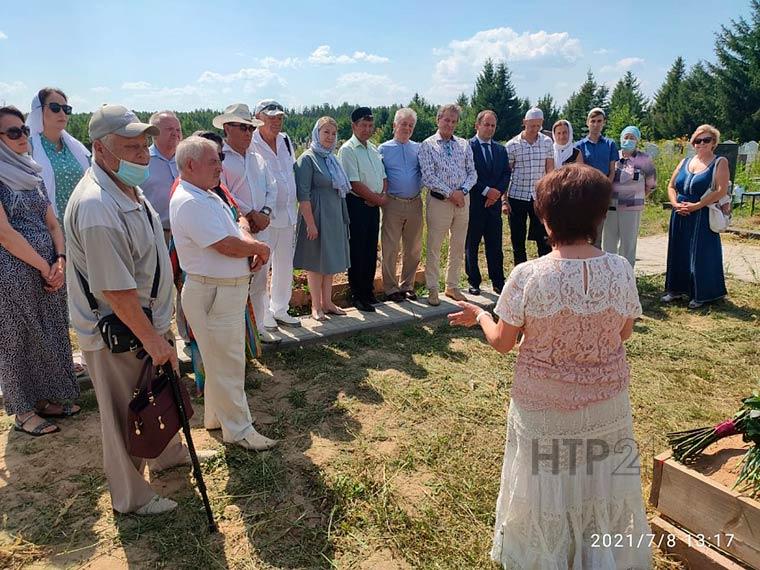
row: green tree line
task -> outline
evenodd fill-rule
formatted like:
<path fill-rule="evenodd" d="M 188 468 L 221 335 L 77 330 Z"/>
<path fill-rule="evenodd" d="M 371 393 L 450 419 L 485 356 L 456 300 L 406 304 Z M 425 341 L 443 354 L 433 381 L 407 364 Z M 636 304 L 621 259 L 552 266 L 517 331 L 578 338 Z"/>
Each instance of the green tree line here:
<path fill-rule="evenodd" d="M 586 114 L 593 106 L 605 109 L 608 119 L 606 135 L 616 138 L 624 127 L 631 124 L 639 126 L 646 139 L 670 139 L 689 136 L 699 124 L 710 123 L 718 127 L 725 136 L 741 142 L 760 138 L 760 0 L 751 0 L 751 13 L 748 19 L 740 18 L 721 28 L 715 38 L 715 63 L 697 62 L 689 69 L 681 56 L 676 58 L 661 85 L 650 101 L 643 95 L 638 78 L 629 70 L 623 75 L 612 90 L 597 81 L 592 70 L 588 70 L 585 80 L 571 95 L 563 106 L 559 107 L 550 93 L 533 102 L 517 95 L 507 62 L 487 60 L 475 81 L 474 91 L 469 95 L 462 92 L 456 101 L 464 110 L 456 134 L 465 137 L 473 137 L 475 119 L 479 111 L 491 108 L 499 117 L 496 140 L 506 140 L 520 132 L 523 114 L 534 104 L 543 110 L 547 130 L 559 118 L 569 119 L 578 139 L 584 135 Z M 302 146 L 308 141 L 315 122 L 320 116 L 329 115 L 338 121 L 340 139 L 345 140 L 351 136 L 350 113 L 360 102 L 337 105 L 323 104 L 288 110 L 285 129 L 296 143 Z M 416 93 L 406 105 L 414 108 L 419 117 L 413 138 L 421 140 L 435 133 L 437 106 Z M 186 136 L 198 129 L 211 129 L 212 119 L 220 110 L 204 109 L 177 113 Z M 400 104 L 373 108 L 377 131 L 373 138 L 378 142 L 392 138 L 392 119 Z M 87 126 L 90 114 L 72 114 L 68 130 L 74 136 L 88 145 Z M 151 112 L 136 111 L 141 120 L 147 120 Z"/>

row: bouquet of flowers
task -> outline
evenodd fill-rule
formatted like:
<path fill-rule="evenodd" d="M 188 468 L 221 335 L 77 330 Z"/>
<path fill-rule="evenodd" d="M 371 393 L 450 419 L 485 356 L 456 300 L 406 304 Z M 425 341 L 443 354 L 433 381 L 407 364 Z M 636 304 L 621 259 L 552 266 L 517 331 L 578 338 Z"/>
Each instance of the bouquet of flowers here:
<path fill-rule="evenodd" d="M 730 419 L 711 427 L 705 427 L 682 431 L 667 433 L 667 439 L 672 449 L 673 457 L 678 461 L 685 464 L 691 463 L 699 457 L 707 447 L 721 439 L 736 434 L 741 434 L 744 441 L 751 444 L 742 461 L 742 468 L 734 487 L 746 490 L 753 496 L 760 495 L 760 391 L 755 391 L 753 395 L 743 400 L 741 409 Z"/>

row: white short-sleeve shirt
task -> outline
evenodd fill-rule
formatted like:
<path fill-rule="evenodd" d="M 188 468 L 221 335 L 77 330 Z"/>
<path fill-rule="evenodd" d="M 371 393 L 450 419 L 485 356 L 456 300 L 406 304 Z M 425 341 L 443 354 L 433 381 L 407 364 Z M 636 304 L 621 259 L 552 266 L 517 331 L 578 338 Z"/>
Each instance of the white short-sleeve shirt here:
<path fill-rule="evenodd" d="M 241 237 L 241 232 L 231 210 L 218 195 L 212 192 L 203 190 L 183 180 L 177 187 L 171 199 L 169 211 L 172 232 L 181 267 L 188 273 L 216 278 L 235 278 L 247 276 L 250 272 L 247 258 L 236 258 L 223 255 L 210 246 L 229 236 Z"/>

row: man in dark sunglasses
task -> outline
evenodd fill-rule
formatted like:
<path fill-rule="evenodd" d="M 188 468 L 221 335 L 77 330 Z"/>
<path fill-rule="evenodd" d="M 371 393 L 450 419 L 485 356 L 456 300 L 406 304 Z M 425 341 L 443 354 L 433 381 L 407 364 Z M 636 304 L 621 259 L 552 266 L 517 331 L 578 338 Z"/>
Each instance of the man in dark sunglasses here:
<path fill-rule="evenodd" d="M 240 211 L 247 219 L 251 229 L 257 240 L 267 243 L 270 217 L 275 206 L 276 184 L 263 159 L 250 148 L 254 129 L 264 124 L 261 120 L 253 117 L 248 106 L 242 103 L 229 105 L 222 114 L 214 118 L 212 122 L 213 126 L 224 131 L 225 141 L 222 151 L 225 155 L 221 180 L 237 201 Z M 273 320 L 269 314 L 269 300 L 266 288 L 269 262 L 254 274 L 251 284 L 250 296 L 256 318 L 260 341 L 276 345 L 282 339 L 266 330 L 266 324 L 271 325 Z"/>

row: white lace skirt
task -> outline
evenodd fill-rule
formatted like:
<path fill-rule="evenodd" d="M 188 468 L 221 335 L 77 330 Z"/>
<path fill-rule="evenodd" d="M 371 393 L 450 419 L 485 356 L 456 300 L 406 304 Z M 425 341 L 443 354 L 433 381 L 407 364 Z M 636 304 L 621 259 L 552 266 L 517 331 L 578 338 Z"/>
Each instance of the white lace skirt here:
<path fill-rule="evenodd" d="M 613 398 L 575 411 L 530 411 L 521 409 L 514 401 L 510 405 L 507 424 L 507 437 L 500 490 L 497 502 L 494 541 L 491 557 L 505 568 L 525 570 L 600 570 L 647 569 L 651 567 L 651 532 L 647 523 L 642 497 L 638 451 L 633 435 L 629 396 L 626 390 Z"/>

